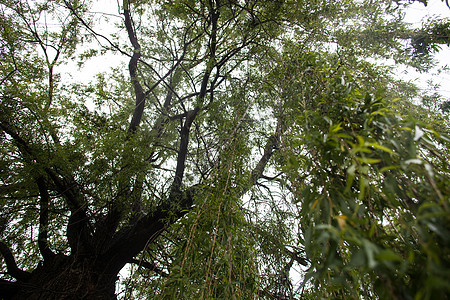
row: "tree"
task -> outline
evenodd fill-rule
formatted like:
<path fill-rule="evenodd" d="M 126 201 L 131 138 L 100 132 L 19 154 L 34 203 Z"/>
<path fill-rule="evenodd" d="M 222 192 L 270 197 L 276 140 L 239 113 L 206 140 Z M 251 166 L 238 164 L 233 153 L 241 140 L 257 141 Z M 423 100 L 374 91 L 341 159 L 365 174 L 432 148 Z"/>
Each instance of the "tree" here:
<path fill-rule="evenodd" d="M 447 120 L 432 117 L 438 112 L 411 104 L 418 91 L 390 76 L 389 69 L 372 63 L 366 58 L 389 58 L 423 68 L 407 49 L 414 32 L 402 23 L 398 7 L 386 1 L 227 1 L 223 0 L 181 1 L 123 1 L 117 35 L 109 36 L 95 27 L 95 20 L 84 1 L 29 1 L 13 0 L 1 2 L 1 113 L 1 230 L 0 251 L 4 259 L 0 290 L 4 299 L 105 299 L 126 298 L 209 299 L 380 298 L 446 298 L 449 290 L 449 144 Z M 110 73 L 98 74 L 95 81 L 85 84 L 71 82 L 60 73 L 64 64 L 76 59 L 89 65 L 89 59 L 103 52 L 110 51 L 128 58 L 128 68 L 116 68 Z M 302 267 L 300 284 L 291 281 L 291 271 Z M 127 273 L 115 295 L 119 272 L 125 268 Z M 87 48 L 95 39 L 103 45 L 101 49 Z"/>

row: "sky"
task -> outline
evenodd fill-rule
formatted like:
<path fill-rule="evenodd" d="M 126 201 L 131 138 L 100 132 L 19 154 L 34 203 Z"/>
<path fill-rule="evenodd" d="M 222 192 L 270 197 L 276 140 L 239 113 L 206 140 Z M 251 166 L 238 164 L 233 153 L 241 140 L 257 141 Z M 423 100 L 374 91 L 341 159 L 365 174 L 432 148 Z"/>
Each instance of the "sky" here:
<path fill-rule="evenodd" d="M 411 68 L 400 68 L 398 75 L 401 79 L 411 80 L 414 83 L 419 86 L 421 90 L 431 95 L 436 91 L 445 97 L 447 100 L 450 99 L 450 48 L 444 45 L 439 53 L 435 55 L 438 62 L 437 66 L 430 73 L 426 74 L 417 72 Z M 406 13 L 405 20 L 410 23 L 415 27 L 419 27 L 427 16 L 433 16 L 442 18 L 446 18 L 450 17 L 450 10 L 442 0 L 429 0 L 427 6 L 417 1 L 409 6 Z M 84 82 L 94 79 L 94 74 L 99 72 L 108 71 L 110 66 L 117 66 L 122 62 L 126 64 L 128 60 L 126 57 L 120 56 L 104 55 L 106 56 L 99 57 L 87 62 L 83 69 L 70 72 L 73 79 Z M 118 0 L 95 0 L 91 11 L 97 24 L 113 24 L 121 20 L 120 12 L 118 10 Z M 102 26 L 102 33 L 106 30 L 107 36 L 112 32 L 108 32 L 108 27 L 112 30 L 114 26 Z M 431 80 L 434 86 L 432 88 L 427 82 Z M 447 65 L 447 71 L 441 70 Z"/>
<path fill-rule="evenodd" d="M 432 70 L 430 74 L 422 74 L 408 68 L 404 73 L 400 74 L 400 77 L 405 78 L 409 78 L 419 86 L 423 90 L 430 94 L 431 94 L 436 90 L 450 101 L 450 48 L 444 45 L 440 51 L 435 56 L 438 63 L 437 67 Z M 446 4 L 440 0 L 429 0 L 427 6 L 425 6 L 421 3 L 417 2 L 412 4 L 408 9 L 404 20 L 416 27 L 420 27 L 424 18 L 428 16 L 433 16 L 441 18 L 450 18 L 450 8 L 446 6 Z M 434 83 L 440 86 L 436 89 L 432 89 L 427 85 L 427 81 L 431 79 Z M 447 65 L 447 71 L 442 71 L 441 73 L 437 73 L 438 69 L 443 67 Z"/>

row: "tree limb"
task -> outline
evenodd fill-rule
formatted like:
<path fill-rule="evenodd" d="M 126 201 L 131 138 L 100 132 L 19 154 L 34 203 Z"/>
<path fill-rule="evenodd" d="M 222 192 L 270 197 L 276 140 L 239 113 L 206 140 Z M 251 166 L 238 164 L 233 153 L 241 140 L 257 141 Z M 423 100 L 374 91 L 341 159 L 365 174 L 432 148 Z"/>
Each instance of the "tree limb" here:
<path fill-rule="evenodd" d="M 12 137 L 16 144 L 19 149 L 20 152 L 24 157 L 28 162 L 34 158 L 33 155 L 32 151 L 27 142 L 20 137 L 20 136 L 9 122 L 1 120 L 0 121 L 0 128 L 6 132 L 6 133 Z"/>
<path fill-rule="evenodd" d="M 39 205 L 40 203 L 39 221 L 38 247 L 44 259 L 44 260 L 48 260 L 55 255 L 50 248 L 48 241 L 48 220 L 49 200 L 49 196 L 47 186 L 43 177 L 39 177 L 36 181 L 38 186 L 40 195 Z"/>
<path fill-rule="evenodd" d="M 256 184 L 258 179 L 262 177 L 264 169 L 272 155 L 273 155 L 274 150 L 278 147 L 279 143 L 279 137 L 275 134 L 271 136 L 270 136 L 264 148 L 264 152 L 257 165 L 253 170 L 251 174 L 251 178 L 252 184 Z"/>
<path fill-rule="evenodd" d="M 125 227 L 118 231 L 110 241 L 105 245 L 102 257 L 103 261 L 107 266 L 105 272 L 113 274 L 118 271 L 131 259 L 144 249 L 146 244 L 153 242 L 166 228 L 187 213 L 191 207 L 194 201 L 194 197 L 199 187 L 195 185 L 182 192 L 171 193 L 166 201 L 163 201 L 156 209 L 144 216 L 132 226 Z"/>
<path fill-rule="evenodd" d="M 128 261 L 128 263 L 132 263 L 145 268 L 151 271 L 153 271 L 159 275 L 163 277 L 167 277 L 170 275 L 168 274 L 159 268 L 153 263 L 141 260 L 133 259 L 132 259 Z"/>
<path fill-rule="evenodd" d="M 195 185 L 183 191 L 182 186 L 188 151 L 190 129 L 197 115 L 201 108 L 202 102 L 208 92 L 208 86 L 212 69 L 216 63 L 217 31 L 217 25 L 219 17 L 219 13 L 210 2 L 210 10 L 212 33 L 211 31 L 209 46 L 210 51 L 209 56 L 209 62 L 201 81 L 198 97 L 198 103 L 193 110 L 187 111 L 180 133 L 180 142 L 174 179 L 169 191 L 167 199 L 151 212 L 141 218 L 135 223 L 128 227 L 124 227 L 114 234 L 113 238 L 105 245 L 102 257 L 107 266 L 105 272 L 113 274 L 121 269 L 123 265 L 138 254 L 144 248 L 147 243 L 151 243 L 163 232 L 166 227 L 171 225 L 188 212 L 192 206 L 196 192 L 199 187 Z M 137 54 L 140 49 L 133 30 L 129 16 L 129 10 L 126 14 L 127 29 L 134 48 Z M 260 166 L 261 172 L 271 155 L 271 153 L 266 155 L 266 160 L 264 165 Z M 135 67 L 134 62 L 130 69 Z"/>
<path fill-rule="evenodd" d="M 171 187 L 171 193 L 173 192 L 178 193 L 181 187 L 182 182 L 184 174 L 186 158 L 187 157 L 189 140 L 189 135 L 191 126 L 199 110 L 198 106 L 197 108 L 187 113 L 186 119 L 182 128 L 181 133 L 180 145 L 178 153 L 176 170 L 174 179 L 173 183 Z"/>
<path fill-rule="evenodd" d="M 0 294 L 2 298 L 3 299 L 8 300 L 13 298 L 13 297 L 18 291 L 21 285 L 17 282 L 13 282 L 2 279 L 0 279 Z"/>
<path fill-rule="evenodd" d="M 71 212 L 68 222 L 66 235 L 70 246 L 73 252 L 82 255 L 83 253 L 87 253 L 92 246 L 91 235 L 92 233 L 89 226 L 88 217 L 86 213 L 85 201 L 77 186 L 77 184 L 74 179 L 68 179 L 65 177 L 61 178 L 50 169 L 46 168 L 46 172 L 55 184 L 57 191 L 65 197 Z"/>
<path fill-rule="evenodd" d="M 113 43 L 110 39 L 103 35 L 93 30 L 86 22 L 83 18 L 79 16 L 80 15 L 76 12 L 76 8 L 73 7 L 72 4 L 67 1 L 63 1 L 67 7 L 78 20 L 82 23 L 85 28 L 89 31 L 96 37 L 100 37 L 107 41 L 113 49 L 119 52 L 124 55 L 128 56 L 130 55 L 118 47 L 120 46 Z"/>
<path fill-rule="evenodd" d="M 45 172 L 53 182 L 58 192 L 65 197 L 67 203 L 71 211 L 67 231 L 67 236 L 69 244 L 74 252 L 83 249 L 82 252 L 89 248 L 91 242 L 89 238 L 90 234 L 88 223 L 88 219 L 84 206 L 85 202 L 81 193 L 78 189 L 74 178 L 70 174 L 62 172 L 57 173 L 50 167 L 41 167 L 46 164 L 42 162 L 38 154 L 40 149 L 37 150 L 26 142 L 17 132 L 13 125 L 6 121 L 0 120 L 0 128 L 13 138 L 26 163 L 35 168 L 38 173 Z"/>
<path fill-rule="evenodd" d="M 6 266 L 7 266 L 8 274 L 20 281 L 25 281 L 29 278 L 31 274 L 28 272 L 24 271 L 19 268 L 18 267 L 11 251 L 9 248 L 4 242 L 0 241 L 0 252 L 4 258 Z"/>
<path fill-rule="evenodd" d="M 124 0 L 124 7 L 125 25 L 128 35 L 130 41 L 133 47 L 134 51 L 132 56 L 129 62 L 129 73 L 134 87 L 135 95 L 135 107 L 132 118 L 129 125 L 128 132 L 132 133 L 136 130 L 140 123 L 143 113 L 145 105 L 145 100 L 146 96 L 143 90 L 142 86 L 137 78 L 136 74 L 137 68 L 137 64 L 141 55 L 141 48 L 138 42 L 136 34 L 132 24 L 129 7 L 128 1 Z"/>

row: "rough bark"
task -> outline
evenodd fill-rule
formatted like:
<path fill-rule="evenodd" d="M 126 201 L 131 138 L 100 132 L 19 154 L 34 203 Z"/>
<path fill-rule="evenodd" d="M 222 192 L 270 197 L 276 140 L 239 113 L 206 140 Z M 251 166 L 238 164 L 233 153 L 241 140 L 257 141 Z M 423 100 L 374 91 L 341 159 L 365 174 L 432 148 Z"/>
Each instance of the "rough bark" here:
<path fill-rule="evenodd" d="M 103 300 L 116 299 L 115 292 L 115 286 L 116 276 L 112 274 L 105 274 L 98 267 L 94 259 L 83 259 L 79 260 L 60 254 L 53 258 L 39 265 L 32 273 L 28 280 L 17 282 L 18 292 L 8 299 L 17 300 L 21 299 L 36 300 L 55 300 L 88 299 Z"/>

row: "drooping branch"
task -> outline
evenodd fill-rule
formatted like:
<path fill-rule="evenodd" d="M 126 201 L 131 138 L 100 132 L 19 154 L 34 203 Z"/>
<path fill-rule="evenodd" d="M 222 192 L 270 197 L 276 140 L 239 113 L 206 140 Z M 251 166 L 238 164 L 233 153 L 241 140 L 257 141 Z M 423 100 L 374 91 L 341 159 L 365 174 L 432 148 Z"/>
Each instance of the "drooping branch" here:
<path fill-rule="evenodd" d="M 0 252 L 2 255 L 4 259 L 5 263 L 7 267 L 8 273 L 10 275 L 16 279 L 22 281 L 26 281 L 29 277 L 31 274 L 28 272 L 21 270 L 17 265 L 13 255 L 11 251 L 7 245 L 2 241 L 0 241 Z"/>

